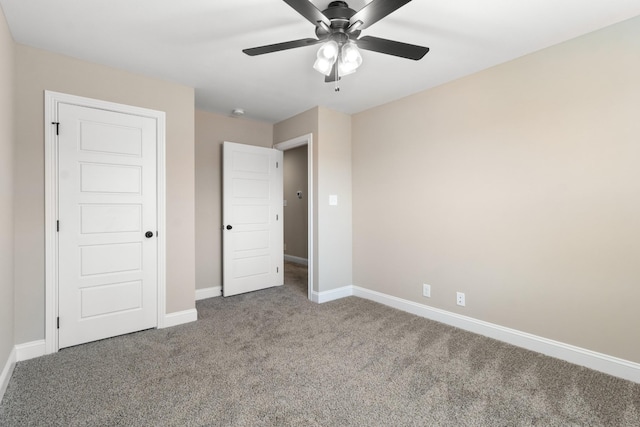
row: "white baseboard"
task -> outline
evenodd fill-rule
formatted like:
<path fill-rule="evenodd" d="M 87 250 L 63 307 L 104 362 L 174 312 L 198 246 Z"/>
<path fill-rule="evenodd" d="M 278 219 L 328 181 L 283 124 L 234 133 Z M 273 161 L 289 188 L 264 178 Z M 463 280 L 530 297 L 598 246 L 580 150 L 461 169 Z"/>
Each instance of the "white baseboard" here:
<path fill-rule="evenodd" d="M 3 397 L 8 385 L 15 367 L 16 363 L 45 355 L 45 340 L 39 340 L 31 342 L 15 345 L 10 354 L 0 374 L 0 402 Z"/>
<path fill-rule="evenodd" d="M 353 295 L 353 286 L 346 286 L 344 287 L 338 288 L 331 290 L 320 292 L 312 291 L 312 301 L 318 303 L 323 303 L 331 301 Z"/>
<path fill-rule="evenodd" d="M 216 297 L 220 296 L 222 290 L 221 286 L 213 286 L 215 287 L 204 288 L 195 290 L 195 297 L 196 301 L 197 301 L 209 298 Z"/>
<path fill-rule="evenodd" d="M 42 356 L 46 354 L 46 349 L 45 340 L 39 340 L 16 345 L 15 347 L 16 353 L 16 358 L 17 362 L 19 362 L 31 359 Z"/>
<path fill-rule="evenodd" d="M 194 309 L 187 310 L 171 313 L 166 314 L 164 320 L 163 328 L 175 326 L 192 322 L 197 320 L 197 311 L 194 307 Z"/>
<path fill-rule="evenodd" d="M 2 400 L 5 392 L 7 388 L 16 364 L 16 351 L 14 347 L 10 353 L 6 362 L 0 374 L 0 403 Z"/>
<path fill-rule="evenodd" d="M 291 255 L 286 255 L 285 253 L 284 258 L 284 260 L 287 261 L 298 264 L 303 265 L 308 265 L 308 259 L 295 256 Z"/>
<path fill-rule="evenodd" d="M 640 383 L 640 364 L 582 348 L 516 330 L 432 307 L 388 295 L 356 286 L 352 286 L 352 295 L 370 300 L 423 317 L 495 339 L 572 363 L 638 383 Z"/>

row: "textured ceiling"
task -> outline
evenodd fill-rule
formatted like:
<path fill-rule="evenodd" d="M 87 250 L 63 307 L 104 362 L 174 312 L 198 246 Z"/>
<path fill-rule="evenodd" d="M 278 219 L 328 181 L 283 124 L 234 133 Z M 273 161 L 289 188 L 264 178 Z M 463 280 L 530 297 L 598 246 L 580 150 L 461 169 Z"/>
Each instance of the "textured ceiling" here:
<path fill-rule="evenodd" d="M 241 49 L 314 36 L 314 27 L 282 0 L 0 0 L 15 42 L 195 87 L 197 108 L 228 115 L 236 106 L 245 109 L 246 117 L 275 123 L 319 104 L 350 114 L 421 91 L 632 17 L 640 15 L 640 0 L 547 0 L 525 1 L 503 0 L 414 0 L 362 32 L 362 36 L 371 35 L 430 47 L 430 52 L 420 61 L 412 61 L 363 50 L 364 63 L 358 72 L 342 79 L 339 92 L 312 68 L 318 46 L 306 47 L 250 58 Z M 348 5 L 357 11 L 370 1 L 352 0 Z M 329 2 L 313 0 L 318 9 L 325 9 Z"/>

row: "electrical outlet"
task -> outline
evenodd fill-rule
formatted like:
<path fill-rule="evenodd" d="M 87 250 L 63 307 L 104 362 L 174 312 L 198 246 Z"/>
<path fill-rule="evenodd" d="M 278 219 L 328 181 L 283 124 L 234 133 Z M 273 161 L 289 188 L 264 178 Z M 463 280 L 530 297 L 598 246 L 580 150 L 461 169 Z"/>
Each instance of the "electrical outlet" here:
<path fill-rule="evenodd" d="M 456 297 L 457 305 L 461 306 L 465 306 L 465 294 L 461 292 L 457 292 L 456 294 L 457 298 Z"/>
<path fill-rule="evenodd" d="M 431 296 L 431 288 L 429 284 L 423 284 L 423 296 L 426 297 L 430 298 Z"/>

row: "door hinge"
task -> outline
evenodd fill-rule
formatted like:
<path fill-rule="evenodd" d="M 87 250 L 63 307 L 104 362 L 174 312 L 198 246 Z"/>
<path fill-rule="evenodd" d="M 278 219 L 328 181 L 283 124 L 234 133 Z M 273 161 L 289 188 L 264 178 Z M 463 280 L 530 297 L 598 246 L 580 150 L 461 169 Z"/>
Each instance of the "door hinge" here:
<path fill-rule="evenodd" d="M 279 267 L 276 267 L 276 272 L 279 273 Z"/>
<path fill-rule="evenodd" d="M 279 168 L 279 162 L 276 162 L 276 168 Z"/>
<path fill-rule="evenodd" d="M 52 122 L 51 124 L 55 125 L 56 127 L 56 135 L 59 135 L 59 127 L 60 123 L 58 122 Z"/>
<path fill-rule="evenodd" d="M 276 221 L 280 220 L 279 219 L 279 215 L 277 213 L 276 215 Z"/>
<path fill-rule="evenodd" d="M 61 318 L 57 317 L 57 329 L 60 329 L 60 319 Z"/>
<path fill-rule="evenodd" d="M 57 220 L 56 223 L 56 231 L 59 232 L 60 228 L 59 220 Z"/>

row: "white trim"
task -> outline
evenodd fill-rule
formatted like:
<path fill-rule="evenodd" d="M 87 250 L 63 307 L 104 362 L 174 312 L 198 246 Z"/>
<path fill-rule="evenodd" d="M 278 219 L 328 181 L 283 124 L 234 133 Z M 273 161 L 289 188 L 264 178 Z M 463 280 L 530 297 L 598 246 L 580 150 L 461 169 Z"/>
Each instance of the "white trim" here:
<path fill-rule="evenodd" d="M 301 146 L 308 145 L 309 141 L 312 140 L 312 134 L 311 133 L 303 135 L 298 137 L 290 139 L 286 141 L 278 143 L 273 145 L 273 149 L 274 148 L 281 151 L 285 151 L 296 148 Z"/>
<path fill-rule="evenodd" d="M 11 378 L 14 369 L 16 364 L 16 351 L 14 347 L 9 354 L 8 358 L 0 374 L 0 402 L 2 401 L 5 392 L 7 388 Z"/>
<path fill-rule="evenodd" d="M 58 352 L 58 339 L 55 319 L 57 315 L 57 300 L 58 288 L 57 283 L 58 271 L 57 233 L 54 226 L 56 222 L 58 209 L 57 184 L 57 138 L 51 123 L 57 121 L 57 110 L 56 93 L 45 91 L 44 109 L 45 113 L 45 130 L 44 134 L 45 140 L 45 259 L 45 342 L 47 354 Z"/>
<path fill-rule="evenodd" d="M 273 148 L 284 151 L 302 146 L 307 145 L 307 162 L 308 184 L 307 192 L 308 194 L 308 249 L 308 299 L 313 301 L 315 297 L 314 284 L 313 282 L 314 278 L 314 223 L 314 199 L 315 197 L 313 175 L 314 177 L 313 142 L 313 134 L 309 133 L 280 143 L 274 144 Z"/>
<path fill-rule="evenodd" d="M 163 328 L 166 314 L 166 246 L 167 242 L 166 237 L 167 233 L 166 224 L 166 116 L 165 112 L 150 110 L 146 110 L 151 114 L 155 114 L 157 126 L 156 133 L 157 142 L 156 151 L 156 162 L 157 224 L 158 229 L 157 236 L 158 241 L 157 250 L 157 328 Z"/>
<path fill-rule="evenodd" d="M 284 258 L 284 260 L 287 261 L 298 264 L 303 265 L 308 265 L 308 259 L 291 255 L 286 255 L 285 253 Z"/>
<path fill-rule="evenodd" d="M 20 344 L 15 345 L 16 357 L 17 362 L 19 362 L 35 358 L 42 356 L 46 354 L 46 349 L 45 340 L 39 340 Z"/>
<path fill-rule="evenodd" d="M 520 347 L 605 373 L 634 382 L 640 383 L 640 364 L 589 350 L 498 325 L 399 298 L 353 285 L 353 295 L 370 300 L 423 317 L 465 330 L 492 338 Z"/>
<path fill-rule="evenodd" d="M 198 289 L 195 290 L 195 297 L 196 301 L 221 296 L 222 287 L 220 286 L 213 286 L 213 287 Z"/>
<path fill-rule="evenodd" d="M 163 328 L 171 327 L 192 322 L 197 321 L 197 309 L 192 309 L 171 313 L 166 314 L 164 317 Z"/>
<path fill-rule="evenodd" d="M 312 301 L 318 303 L 323 303 L 339 299 L 353 295 L 353 286 L 347 286 L 338 288 L 321 292 L 317 292 L 313 291 L 312 296 Z"/>
<path fill-rule="evenodd" d="M 44 91 L 45 157 L 45 350 L 46 354 L 58 352 L 58 337 L 56 325 L 58 285 L 57 280 L 58 275 L 57 268 L 58 263 L 56 223 L 58 209 L 57 202 L 58 197 L 57 174 L 57 147 L 58 141 L 52 123 L 57 121 L 58 104 L 64 103 L 152 118 L 156 120 L 157 128 L 157 225 L 158 229 L 157 304 L 157 328 L 164 327 L 166 308 L 166 113 L 159 111 L 50 91 Z"/>

